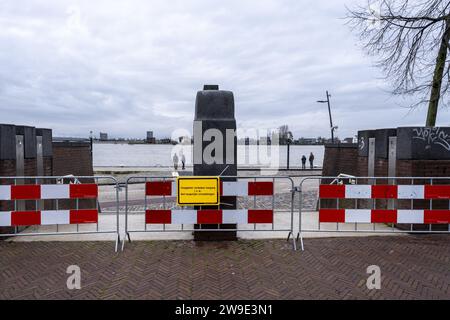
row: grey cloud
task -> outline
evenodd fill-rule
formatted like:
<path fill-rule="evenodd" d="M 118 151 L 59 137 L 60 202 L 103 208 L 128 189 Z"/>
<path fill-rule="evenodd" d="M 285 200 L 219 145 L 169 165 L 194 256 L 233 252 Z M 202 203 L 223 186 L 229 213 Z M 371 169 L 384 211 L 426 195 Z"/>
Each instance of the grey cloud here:
<path fill-rule="evenodd" d="M 358 47 L 356 38 L 344 24 L 345 6 L 359 1 L 297 1 L 293 0 L 217 1 L 198 0 L 188 1 L 55 1 L 28 0 L 25 5 L 12 2 L 0 3 L 0 108 L 3 122 L 20 123 L 53 128 L 57 135 L 87 136 L 90 130 L 109 132 L 111 136 L 143 137 L 146 130 L 153 129 L 158 137 L 168 136 L 177 128 L 191 129 L 196 91 L 205 83 L 218 83 L 224 89 L 234 91 L 236 102 L 236 117 L 240 125 L 271 128 L 287 123 L 297 136 L 327 136 L 329 132 L 326 106 L 314 101 L 324 98 L 326 88 L 332 93 L 333 113 L 340 137 L 351 136 L 359 129 L 424 123 L 424 108 L 412 112 L 400 106 L 409 104 L 410 100 L 390 97 L 389 86 Z M 438 124 L 450 124 L 450 112 L 440 109 Z"/>

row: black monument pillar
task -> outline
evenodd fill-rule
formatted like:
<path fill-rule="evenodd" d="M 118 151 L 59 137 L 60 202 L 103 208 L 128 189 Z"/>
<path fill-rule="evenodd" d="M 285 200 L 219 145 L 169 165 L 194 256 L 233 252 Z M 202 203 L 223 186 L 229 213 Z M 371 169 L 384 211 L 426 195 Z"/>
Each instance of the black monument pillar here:
<path fill-rule="evenodd" d="M 194 176 L 221 176 L 221 181 L 236 181 L 237 171 L 237 152 L 236 121 L 234 115 L 234 97 L 232 92 L 220 90 L 218 85 L 205 85 L 202 91 L 197 92 L 195 107 L 195 112 L 193 136 L 193 159 L 194 163 L 193 172 Z M 236 240 L 236 231 L 194 231 L 194 240 Z M 229 197 L 221 196 L 220 205 L 220 209 L 236 209 L 236 197 Z M 205 224 L 203 225 L 195 225 L 195 229 L 236 229 L 236 224 L 228 224 L 216 225 Z M 217 209 L 217 206 L 203 207 L 195 209 Z"/>

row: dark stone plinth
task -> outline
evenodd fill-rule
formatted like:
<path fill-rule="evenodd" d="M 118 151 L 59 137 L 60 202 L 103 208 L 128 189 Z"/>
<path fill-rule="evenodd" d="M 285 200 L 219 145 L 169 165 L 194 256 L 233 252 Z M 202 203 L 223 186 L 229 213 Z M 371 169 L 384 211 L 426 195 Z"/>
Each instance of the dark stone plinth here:
<path fill-rule="evenodd" d="M 375 130 L 375 157 L 381 159 L 387 159 L 388 157 L 389 143 L 389 137 L 392 137 L 397 135 L 397 129 L 377 129 L 379 130 Z"/>
<path fill-rule="evenodd" d="M 25 126 L 16 126 L 16 135 L 23 135 L 24 137 L 24 158 L 27 159 L 32 159 L 36 158 L 37 154 L 36 139 L 36 129 L 35 127 Z"/>
<path fill-rule="evenodd" d="M 228 176 L 237 176 L 237 139 L 235 135 L 233 138 L 232 145 L 234 155 L 232 163 L 228 163 L 226 158 L 227 146 L 225 140 L 223 144 L 224 148 L 222 153 L 223 157 L 221 159 L 220 163 L 214 163 L 210 164 L 205 162 L 205 159 L 197 159 L 198 164 L 194 164 L 194 175 L 203 176 L 213 176 L 217 175 Z M 197 122 L 195 125 L 198 129 L 201 125 L 201 132 L 202 136 L 208 129 L 215 129 L 219 131 L 223 137 L 226 137 L 227 129 L 236 130 L 236 120 L 193 120 Z M 203 154 L 203 151 L 212 141 L 206 141 L 202 139 L 201 147 L 196 145 L 196 140 L 200 140 L 194 132 L 194 152 Z M 196 160 L 196 156 L 194 156 L 194 163 Z"/>
<path fill-rule="evenodd" d="M 42 136 L 43 150 L 43 157 L 51 157 L 53 153 L 52 144 L 52 129 L 36 128 L 36 136 Z"/>
<path fill-rule="evenodd" d="M 234 114 L 234 97 L 232 91 L 216 90 L 204 90 L 197 92 L 196 100 L 195 105 L 195 120 L 226 120 L 226 119 L 235 121 Z"/>
<path fill-rule="evenodd" d="M 4 124 L 0 124 L 0 160 L 15 160 L 16 158 L 16 154 L 15 143 L 16 145 L 15 136 L 15 127 L 14 125 Z"/>
<path fill-rule="evenodd" d="M 450 160 L 450 127 L 402 127 L 397 129 L 397 159 L 408 160 Z"/>
<path fill-rule="evenodd" d="M 231 177 L 227 178 L 227 176 L 237 176 L 237 139 L 235 134 L 236 130 L 236 121 L 234 117 L 234 99 L 232 91 L 221 91 L 217 85 L 205 85 L 204 90 L 197 92 L 195 107 L 194 130 L 194 163 L 193 170 L 194 176 L 221 176 L 222 181 L 235 181 L 236 177 Z M 209 140 L 203 139 L 205 132 L 213 128 L 211 132 L 220 133 L 223 138 L 222 144 L 223 150 L 217 150 L 212 154 L 217 157 L 217 162 L 213 163 L 207 163 L 203 156 L 203 152 L 216 138 Z M 198 241 L 209 240 L 215 241 L 222 240 L 237 240 L 236 231 L 194 231 L 194 240 Z M 223 197 L 222 195 L 220 208 L 225 210 L 230 209 L 236 209 L 236 197 Z M 208 225 L 195 225 L 194 229 L 219 229 L 236 229 L 236 224 Z M 233 131 L 233 135 L 228 137 L 228 144 L 227 142 L 227 129 L 231 129 L 228 132 Z M 227 151 L 232 148 L 232 157 L 227 158 Z M 217 206 L 206 207 L 202 205 L 202 209 L 217 209 Z"/>
<path fill-rule="evenodd" d="M 369 138 L 374 138 L 375 136 L 375 130 L 365 130 L 361 131 L 358 131 L 358 156 L 364 157 L 368 157 L 369 147 Z"/>

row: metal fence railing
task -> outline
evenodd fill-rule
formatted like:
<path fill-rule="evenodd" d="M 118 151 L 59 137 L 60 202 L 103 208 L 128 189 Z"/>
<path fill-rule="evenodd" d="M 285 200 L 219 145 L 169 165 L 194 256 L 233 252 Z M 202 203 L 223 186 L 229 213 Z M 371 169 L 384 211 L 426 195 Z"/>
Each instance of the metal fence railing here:
<path fill-rule="evenodd" d="M 450 177 L 306 177 L 301 180 L 298 190 L 300 194 L 299 199 L 299 230 L 297 236 L 303 251 L 303 234 L 307 232 L 353 232 L 376 233 L 450 233 Z M 314 196 L 318 197 L 316 209 L 304 208 L 306 190 L 316 190 Z"/>
<path fill-rule="evenodd" d="M 221 177 L 220 184 L 221 205 L 216 207 L 212 206 L 204 207 L 178 206 L 176 199 L 176 178 L 172 177 L 150 176 L 133 176 L 126 179 L 125 210 L 125 234 L 130 242 L 132 233 L 154 233 L 183 232 L 187 233 L 209 231 L 213 232 L 224 231 L 249 232 L 288 232 L 288 241 L 292 235 L 294 250 L 296 245 L 293 233 L 294 217 L 294 181 L 288 177 L 273 177 L 263 176 L 241 177 Z M 230 228 L 230 224 L 236 226 Z"/>
<path fill-rule="evenodd" d="M 120 240 L 119 223 L 119 191 L 116 179 L 110 176 L 29 176 L 27 177 L 0 177 L 0 226 L 3 230 L 0 237 L 35 236 L 77 235 L 88 234 L 113 234 L 115 238 L 115 247 L 117 251 Z M 102 210 L 100 199 L 110 206 Z"/>

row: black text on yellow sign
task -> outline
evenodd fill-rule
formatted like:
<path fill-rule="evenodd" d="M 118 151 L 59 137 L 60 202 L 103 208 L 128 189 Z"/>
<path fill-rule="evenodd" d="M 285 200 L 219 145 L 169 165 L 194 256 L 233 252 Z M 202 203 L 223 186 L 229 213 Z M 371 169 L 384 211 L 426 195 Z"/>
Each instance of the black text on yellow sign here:
<path fill-rule="evenodd" d="M 182 176 L 177 178 L 177 203 L 179 206 L 210 205 L 219 205 L 220 201 L 220 181 L 219 177 Z"/>

